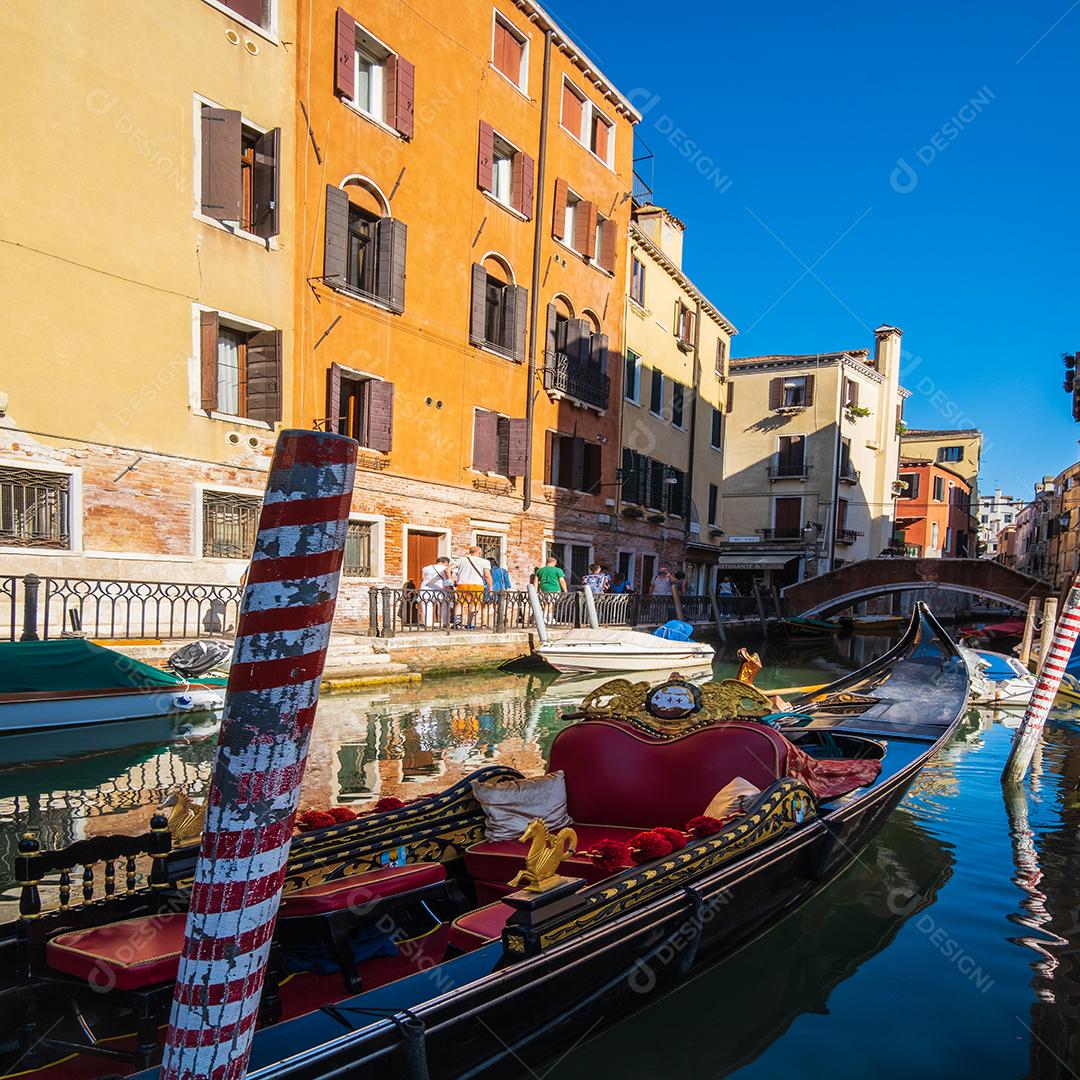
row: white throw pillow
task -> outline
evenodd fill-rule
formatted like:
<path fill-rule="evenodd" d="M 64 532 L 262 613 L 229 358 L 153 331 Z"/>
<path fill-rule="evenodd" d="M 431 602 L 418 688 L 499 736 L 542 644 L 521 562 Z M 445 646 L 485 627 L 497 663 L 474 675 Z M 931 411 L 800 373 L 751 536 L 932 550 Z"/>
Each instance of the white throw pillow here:
<path fill-rule="evenodd" d="M 532 819 L 541 818 L 552 832 L 572 824 L 568 814 L 564 773 L 560 770 L 540 777 L 519 779 L 500 778 L 472 784 L 473 793 L 483 808 L 486 820 L 484 837 L 488 840 L 518 840 Z"/>
<path fill-rule="evenodd" d="M 750 804 L 762 791 L 741 777 L 736 777 L 717 793 L 704 811 L 704 815 L 722 820 L 732 815 L 744 812 Z"/>

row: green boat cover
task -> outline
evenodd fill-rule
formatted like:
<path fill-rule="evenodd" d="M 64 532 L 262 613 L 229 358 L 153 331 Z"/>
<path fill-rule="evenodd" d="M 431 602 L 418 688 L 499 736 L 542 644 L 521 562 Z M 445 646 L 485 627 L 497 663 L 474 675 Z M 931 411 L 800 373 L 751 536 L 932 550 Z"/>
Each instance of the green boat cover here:
<path fill-rule="evenodd" d="M 186 682 L 175 674 L 154 667 L 115 651 L 77 637 L 51 641 L 0 643 L 0 693 L 41 692 L 118 689 L 182 685 Z"/>

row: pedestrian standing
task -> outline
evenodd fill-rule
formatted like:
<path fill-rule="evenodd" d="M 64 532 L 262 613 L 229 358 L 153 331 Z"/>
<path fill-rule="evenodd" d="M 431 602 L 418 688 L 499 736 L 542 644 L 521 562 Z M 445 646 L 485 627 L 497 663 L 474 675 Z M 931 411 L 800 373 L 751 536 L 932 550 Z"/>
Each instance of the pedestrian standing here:
<path fill-rule="evenodd" d="M 436 612 L 441 623 L 448 617 L 449 611 L 448 599 L 450 590 L 454 589 L 454 578 L 450 559 L 446 556 L 439 556 L 434 563 L 422 568 L 420 589 L 424 595 L 422 599 L 424 623 L 427 628 L 433 627 Z"/>
<path fill-rule="evenodd" d="M 610 590 L 611 584 L 611 576 L 605 572 L 601 564 L 597 563 L 590 566 L 590 572 L 583 577 L 583 584 L 588 585 L 594 594 L 601 594 Z"/>
<path fill-rule="evenodd" d="M 490 562 L 483 555 L 482 549 L 476 545 L 469 549 L 468 553 L 456 562 L 456 588 L 459 598 L 458 615 L 459 621 L 464 613 L 466 620 L 465 629 L 475 629 L 476 613 L 484 593 L 493 589 L 493 581 Z"/>
<path fill-rule="evenodd" d="M 540 594 L 552 594 L 568 591 L 564 571 L 558 566 L 556 557 L 549 557 L 543 567 L 536 568 L 533 575 Z"/>
<path fill-rule="evenodd" d="M 724 577 L 717 588 L 717 596 L 719 609 L 722 617 L 731 618 L 734 614 L 734 598 L 738 594 L 735 585 L 730 577 Z"/>
<path fill-rule="evenodd" d="M 668 567 L 662 565 L 652 580 L 650 591 L 653 595 L 664 596 L 671 596 L 673 589 L 673 577 Z"/>

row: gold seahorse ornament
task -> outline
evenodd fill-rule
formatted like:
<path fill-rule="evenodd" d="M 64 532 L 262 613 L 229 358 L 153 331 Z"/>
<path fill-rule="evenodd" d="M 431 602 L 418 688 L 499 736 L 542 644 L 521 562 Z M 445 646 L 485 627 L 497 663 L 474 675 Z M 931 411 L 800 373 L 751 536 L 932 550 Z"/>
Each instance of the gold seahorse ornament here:
<path fill-rule="evenodd" d="M 526 866 L 508 884 L 514 888 L 523 888 L 527 891 L 537 893 L 546 891 L 566 879 L 557 873 L 562 860 L 576 852 L 577 836 L 573 828 L 565 827 L 553 836 L 542 818 L 535 818 L 529 824 L 520 838 L 521 842 L 531 842 L 526 857 Z"/>

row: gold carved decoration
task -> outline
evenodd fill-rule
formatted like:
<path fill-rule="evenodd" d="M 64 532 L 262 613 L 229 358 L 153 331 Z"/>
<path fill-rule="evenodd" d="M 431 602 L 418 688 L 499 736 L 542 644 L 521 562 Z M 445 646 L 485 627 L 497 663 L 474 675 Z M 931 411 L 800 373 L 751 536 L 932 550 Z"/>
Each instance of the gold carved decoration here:
<path fill-rule="evenodd" d="M 741 662 L 736 678 L 741 683 L 752 684 L 757 673 L 763 668 L 758 654 L 752 653 L 745 647 L 740 647 L 737 654 Z"/>
<path fill-rule="evenodd" d="M 185 792 L 179 791 L 163 803 L 163 807 L 172 806 L 167 821 L 167 827 L 172 837 L 173 847 L 179 847 L 200 841 L 205 826 L 206 804 L 198 804 L 191 801 Z"/>
<path fill-rule="evenodd" d="M 553 837 L 542 818 L 535 818 L 529 824 L 520 838 L 521 842 L 531 841 L 525 860 L 526 866 L 508 883 L 513 888 L 523 887 L 526 891 L 536 893 L 544 892 L 566 880 L 558 874 L 559 865 L 567 856 L 576 853 L 577 836 L 574 830 L 568 827 L 562 829 Z"/>

